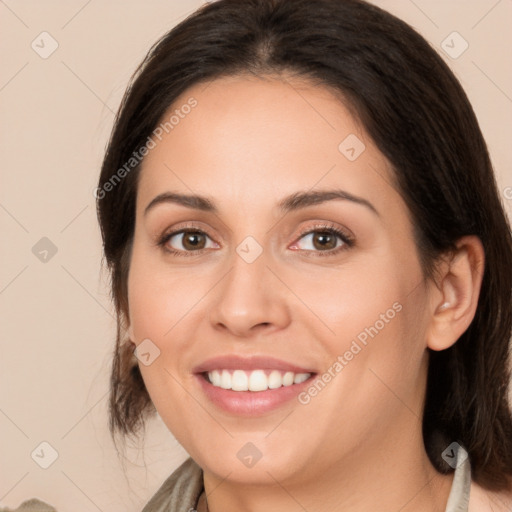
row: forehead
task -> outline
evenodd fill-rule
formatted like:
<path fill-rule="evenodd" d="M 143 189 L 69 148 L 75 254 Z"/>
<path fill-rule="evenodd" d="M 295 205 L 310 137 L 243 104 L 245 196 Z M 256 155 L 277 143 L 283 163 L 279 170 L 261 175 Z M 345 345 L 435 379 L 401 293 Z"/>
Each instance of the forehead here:
<path fill-rule="evenodd" d="M 274 199 L 299 189 L 306 190 L 314 187 L 343 186 L 354 194 L 379 195 L 385 199 L 386 194 L 397 195 L 390 185 L 393 179 L 388 162 L 368 137 L 359 121 L 353 116 L 338 96 L 326 88 L 296 79 L 277 79 L 238 76 L 223 78 L 195 85 L 183 93 L 167 111 L 161 120 L 159 138 L 153 137 L 157 145 L 144 158 L 139 185 L 140 208 L 156 195 L 167 190 L 204 193 L 226 201 L 241 200 L 250 201 L 261 195 Z"/>

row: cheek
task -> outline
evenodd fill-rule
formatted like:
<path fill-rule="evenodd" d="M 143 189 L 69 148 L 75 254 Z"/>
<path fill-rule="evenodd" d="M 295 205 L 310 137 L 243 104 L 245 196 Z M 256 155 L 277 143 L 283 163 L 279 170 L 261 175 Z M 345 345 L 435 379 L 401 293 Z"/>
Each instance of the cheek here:
<path fill-rule="evenodd" d="M 154 339 L 155 343 L 161 345 L 164 341 L 175 338 L 173 334 L 177 326 L 188 321 L 189 313 L 193 314 L 194 306 L 198 304 L 208 289 L 208 280 L 195 273 L 181 271 L 172 273 L 168 267 L 152 252 L 139 248 L 135 243 L 128 280 L 128 298 L 130 322 L 136 343 L 146 338 Z"/>
<path fill-rule="evenodd" d="M 411 293 L 417 283 L 421 282 L 421 274 L 416 266 L 407 269 L 387 254 L 378 258 L 371 256 L 356 260 L 335 270 L 320 269 L 313 273 L 301 272 L 294 276 L 290 273 L 288 280 L 294 282 L 294 291 L 308 309 L 304 308 L 297 301 L 297 310 L 301 311 L 302 321 L 308 321 L 310 326 L 315 328 L 318 336 L 330 347 L 329 352 L 336 353 L 347 347 L 347 342 L 357 338 L 362 342 L 395 329 L 396 333 L 400 327 L 409 322 L 408 315 L 402 313 L 410 308 L 405 306 L 415 299 L 415 294 Z"/>
<path fill-rule="evenodd" d="M 146 349 L 149 345 L 152 359 L 149 364 L 139 363 L 141 374 L 152 401 L 162 418 L 180 442 L 187 437 L 186 429 L 183 429 L 183 421 L 176 418 L 184 418 L 184 408 L 190 404 L 190 397 L 184 391 L 184 373 L 179 370 L 187 364 L 186 348 L 187 344 L 186 331 L 189 319 L 187 313 L 199 299 L 200 290 L 195 286 L 191 286 L 190 278 L 173 279 L 166 271 L 152 264 L 148 255 L 134 247 L 128 283 L 128 292 L 130 324 L 135 344 Z"/>
<path fill-rule="evenodd" d="M 317 348 L 321 342 L 326 356 L 323 371 L 318 377 L 322 382 L 312 386 L 299 398 L 314 419 L 314 429 L 331 440 L 331 447 L 336 443 L 348 450 L 349 446 L 342 445 L 361 438 L 373 439 L 388 428 L 401 414 L 421 414 L 421 397 L 425 377 L 422 366 L 424 362 L 425 347 L 422 341 L 423 322 L 421 312 L 424 299 L 420 286 L 413 294 L 405 282 L 390 274 L 377 281 L 369 280 L 364 286 L 357 280 L 358 287 L 350 293 L 332 293 L 335 306 L 326 297 L 319 293 L 308 297 L 319 306 L 324 299 L 323 319 L 335 334 L 325 334 L 316 338 Z M 321 425 L 329 425 L 328 429 L 322 429 Z"/>
<path fill-rule="evenodd" d="M 333 375 L 343 375 L 331 389 L 344 396 L 349 390 L 354 400 L 354 410 L 373 397 L 394 398 L 385 385 L 406 394 L 421 388 L 420 369 L 425 353 L 426 308 L 427 300 L 421 269 L 417 261 L 402 262 L 396 254 L 388 253 L 355 261 L 328 279 L 315 276 L 301 277 L 297 283 L 297 295 L 306 297 L 312 311 L 304 311 L 303 318 L 312 330 L 318 348 L 322 347 L 325 355 L 324 366 L 327 380 Z"/>

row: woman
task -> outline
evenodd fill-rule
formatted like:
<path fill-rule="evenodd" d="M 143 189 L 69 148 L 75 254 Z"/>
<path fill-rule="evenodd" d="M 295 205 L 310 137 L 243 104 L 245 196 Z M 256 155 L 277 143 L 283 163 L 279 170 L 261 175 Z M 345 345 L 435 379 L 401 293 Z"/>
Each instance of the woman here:
<path fill-rule="evenodd" d="M 510 506 L 512 467 L 512 418 L 507 400 L 509 339 L 511 334 L 512 241 L 485 144 L 472 109 L 458 81 L 428 43 L 405 23 L 361 0 L 221 0 L 204 6 L 160 39 L 139 68 L 123 100 L 103 164 L 97 195 L 99 216 L 118 320 L 110 405 L 112 434 L 136 434 L 155 410 L 191 457 L 164 484 L 143 511 L 199 510 L 426 511 L 505 510 Z"/>

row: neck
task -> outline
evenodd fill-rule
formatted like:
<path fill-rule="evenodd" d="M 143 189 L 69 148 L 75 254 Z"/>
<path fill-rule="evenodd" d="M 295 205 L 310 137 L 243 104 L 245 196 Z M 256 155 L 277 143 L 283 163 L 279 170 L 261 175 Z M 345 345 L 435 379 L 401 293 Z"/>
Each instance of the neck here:
<path fill-rule="evenodd" d="M 278 481 L 267 471 L 265 480 L 254 484 L 242 483 L 216 476 L 205 470 L 204 480 L 209 512 L 232 512 L 243 510 L 250 512 L 319 512 L 327 510 L 335 512 L 365 512 L 369 510 L 396 510 L 402 512 L 444 512 L 454 474 L 444 475 L 437 472 L 430 462 L 424 448 L 421 430 L 421 422 L 414 417 L 405 431 L 401 429 L 394 437 L 387 434 L 385 445 L 380 437 L 344 458 L 336 466 L 322 467 L 306 477 L 295 475 L 286 480 Z"/>

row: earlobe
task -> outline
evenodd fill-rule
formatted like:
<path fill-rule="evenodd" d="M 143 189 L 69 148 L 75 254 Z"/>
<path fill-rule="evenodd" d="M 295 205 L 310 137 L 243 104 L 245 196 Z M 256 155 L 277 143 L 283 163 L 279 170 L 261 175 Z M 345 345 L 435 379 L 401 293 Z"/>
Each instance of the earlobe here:
<path fill-rule="evenodd" d="M 430 349 L 438 351 L 446 349 L 453 345 L 467 329 L 471 323 L 475 315 L 483 277 L 485 258 L 483 247 L 479 238 L 475 236 L 466 236 L 457 241 L 456 250 L 440 263 L 438 277 L 431 296 L 431 316 L 427 332 L 427 345 Z"/>

